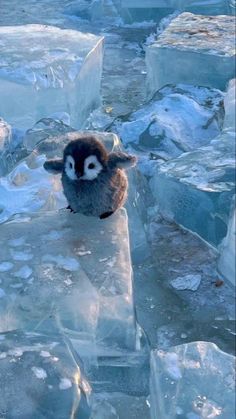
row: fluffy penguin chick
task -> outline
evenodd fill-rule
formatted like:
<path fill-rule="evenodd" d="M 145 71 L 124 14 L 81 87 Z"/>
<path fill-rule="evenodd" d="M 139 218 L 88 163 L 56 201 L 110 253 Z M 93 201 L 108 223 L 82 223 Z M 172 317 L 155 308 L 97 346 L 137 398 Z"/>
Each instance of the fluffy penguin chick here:
<path fill-rule="evenodd" d="M 81 213 L 85 215 L 98 217 L 102 219 L 110 216 L 123 205 L 127 197 L 128 181 L 124 170 L 136 165 L 136 158 L 121 152 L 114 152 L 108 153 L 102 143 L 94 135 L 84 135 L 74 140 L 67 145 L 64 150 L 64 155 L 62 160 L 49 160 L 44 163 L 44 168 L 51 173 L 62 173 L 62 183 L 65 195 L 69 205 L 68 207 L 71 211 Z"/>

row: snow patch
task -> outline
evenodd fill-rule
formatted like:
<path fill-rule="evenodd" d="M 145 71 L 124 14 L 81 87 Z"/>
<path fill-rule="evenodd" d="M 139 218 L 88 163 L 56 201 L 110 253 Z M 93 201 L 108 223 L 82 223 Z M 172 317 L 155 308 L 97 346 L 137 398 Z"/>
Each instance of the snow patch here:
<path fill-rule="evenodd" d="M 196 291 L 198 288 L 200 284 L 201 280 L 201 275 L 197 274 L 197 275 L 190 274 L 182 277 L 178 277 L 174 279 L 170 282 L 173 288 L 174 288 L 177 290 L 189 290 Z"/>

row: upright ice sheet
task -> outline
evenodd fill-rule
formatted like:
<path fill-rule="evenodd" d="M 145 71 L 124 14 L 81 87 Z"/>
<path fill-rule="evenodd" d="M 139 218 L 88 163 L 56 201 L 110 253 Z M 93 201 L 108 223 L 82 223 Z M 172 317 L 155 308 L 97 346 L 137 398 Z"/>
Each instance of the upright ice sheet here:
<path fill-rule="evenodd" d="M 27 25 L 23 26 L 0 27 L 1 58 L 0 63 L 0 94 L 1 98 L 0 109 L 0 115 L 12 125 L 16 127 L 25 129 L 31 126 L 42 117 L 47 117 L 56 112 L 67 112 L 71 117 L 71 124 L 76 127 L 81 127 L 91 110 L 98 106 L 100 102 L 100 85 L 103 55 L 103 38 L 90 34 L 86 34 L 71 30 L 63 30 L 53 26 L 35 25 Z"/>
<path fill-rule="evenodd" d="M 159 36 L 156 42 L 147 47 L 146 54 L 146 60 L 148 72 L 148 90 L 150 95 L 165 85 L 168 84 L 184 83 L 218 88 L 224 90 L 228 81 L 234 77 L 235 61 L 235 18 L 232 16 L 209 16 L 196 15 L 189 13 L 183 13 L 174 19 L 164 31 Z"/>
<path fill-rule="evenodd" d="M 162 350 L 153 351 L 151 355 L 151 380 L 150 382 L 152 419 L 200 418 L 214 418 L 227 419 L 235 417 L 235 395 L 234 391 L 235 373 L 235 358 L 223 352 L 214 344 L 207 342 L 195 342 L 174 347 L 166 351 Z"/>

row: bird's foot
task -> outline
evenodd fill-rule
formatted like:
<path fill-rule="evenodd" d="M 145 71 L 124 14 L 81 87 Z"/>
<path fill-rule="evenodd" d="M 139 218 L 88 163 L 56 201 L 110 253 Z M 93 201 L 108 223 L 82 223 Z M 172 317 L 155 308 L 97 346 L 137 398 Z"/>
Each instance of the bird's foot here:
<path fill-rule="evenodd" d="M 108 211 L 110 212 L 106 212 L 99 216 L 101 217 L 98 218 L 103 219 L 108 218 L 110 216 L 115 212 L 113 211 Z"/>
<path fill-rule="evenodd" d="M 71 207 L 69 204 L 66 209 L 69 209 L 71 211 L 69 212 L 75 213 L 75 212 Z"/>

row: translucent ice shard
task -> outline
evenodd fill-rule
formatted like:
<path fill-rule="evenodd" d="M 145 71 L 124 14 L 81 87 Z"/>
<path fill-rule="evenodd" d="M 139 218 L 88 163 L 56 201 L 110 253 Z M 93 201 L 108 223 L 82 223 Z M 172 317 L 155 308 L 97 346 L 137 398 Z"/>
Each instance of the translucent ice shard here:
<path fill-rule="evenodd" d="M 228 81 L 234 77 L 235 67 L 235 18 L 232 16 L 209 16 L 196 15 L 189 13 L 183 13 L 171 21 L 169 25 L 159 36 L 156 42 L 147 47 L 146 54 L 146 60 L 148 72 L 148 90 L 150 95 L 162 87 L 167 84 L 185 83 L 213 87 L 224 90 Z"/>
<path fill-rule="evenodd" d="M 228 89 L 224 101 L 225 114 L 224 125 L 224 130 L 230 131 L 234 132 L 236 127 L 236 118 L 235 109 L 236 97 L 235 99 L 236 93 L 236 79 L 232 79 L 229 83 Z"/>
<path fill-rule="evenodd" d="M 100 102 L 100 85 L 103 55 L 103 38 L 90 34 L 86 34 L 71 30 L 63 30 L 56 27 L 40 25 L 26 25 L 24 26 L 10 26 L 0 27 L 1 58 L 0 63 L 0 94 L 1 98 L 0 109 L 0 115 L 15 127 L 25 129 L 31 126 L 40 118 L 49 116 L 56 112 L 67 112 L 71 117 L 71 122 L 73 126 L 80 128 L 88 115 Z"/>
<path fill-rule="evenodd" d="M 78 364 L 78 359 L 74 358 L 67 344 L 60 335 L 46 335 L 19 331 L 15 331 L 2 334 L 0 334 L 0 367 L 1 371 L 0 390 L 0 408 L 1 414 L 7 413 L 8 416 L 13 418 L 43 418 L 55 417 L 59 418 L 74 417 L 78 417 L 82 419 L 88 419 L 90 416 L 89 398 L 90 394 L 90 387 L 83 375 Z"/>
<path fill-rule="evenodd" d="M 1 252 L 0 259 L 2 264 L 11 260 L 15 266 L 5 272 L 0 272 L 1 286 L 5 293 L 1 302 L 1 330 L 5 331 L 17 328 L 38 326 L 47 318 L 54 319 L 54 324 L 60 325 L 64 330 L 85 341 L 93 342 L 93 352 L 97 346 L 110 347 L 111 351 L 120 348 L 134 350 L 136 346 L 136 332 L 132 296 L 132 273 L 129 252 L 129 242 L 126 211 L 122 210 L 106 221 L 102 222 L 94 218 L 87 218 L 65 210 L 61 212 L 39 215 L 27 214 L 28 217 L 18 218 L 2 225 L 1 230 Z M 16 249 L 10 239 L 18 240 L 20 244 Z M 48 325 L 45 329 L 50 330 Z"/>
<path fill-rule="evenodd" d="M 226 419 L 235 417 L 235 395 L 234 391 L 235 373 L 235 359 L 232 355 L 222 352 L 215 344 L 207 342 L 195 342 L 174 347 L 166 351 L 162 350 L 153 351 L 151 355 L 151 403 L 152 419 L 176 419 L 180 417 L 191 419 L 210 418 L 216 418 Z"/>
<path fill-rule="evenodd" d="M 219 90 L 200 87 L 196 87 L 180 84 L 176 86 L 170 86 L 162 88 L 154 97 L 151 101 L 129 117 L 129 121 L 124 123 L 119 131 L 124 144 L 128 144 L 133 145 L 135 149 L 148 152 L 153 151 L 157 155 L 166 159 L 179 156 L 185 151 L 189 151 L 208 144 L 220 131 L 222 123 L 222 110 L 223 95 Z"/>
<path fill-rule="evenodd" d="M 227 234 L 223 241 L 219 247 L 220 252 L 220 256 L 218 266 L 220 273 L 229 281 L 235 286 L 236 276 L 235 263 L 236 233 L 236 223 L 235 218 L 236 220 L 235 207 L 235 202 L 233 202 L 232 211 L 229 222 Z"/>
<path fill-rule="evenodd" d="M 11 136 L 11 128 L 4 120 L 0 118 L 0 152 L 1 154 L 4 150 L 4 149 L 9 143 Z"/>
<path fill-rule="evenodd" d="M 10 142 L 11 138 L 11 128 L 4 120 L 0 118 L 0 176 L 5 172 L 7 163 L 6 160 L 6 156 L 9 149 Z"/>
<path fill-rule="evenodd" d="M 196 233 L 208 242 L 215 246 L 219 245 L 222 239 L 226 237 L 230 211 L 235 190 L 235 132 L 233 128 L 233 109 L 235 105 L 235 99 L 232 99 L 232 82 L 225 98 L 225 102 L 226 114 L 223 132 L 207 146 L 201 147 L 191 152 L 185 153 L 176 159 L 161 165 L 157 170 L 151 181 L 153 191 L 159 205 L 161 212 L 171 219 Z"/>

